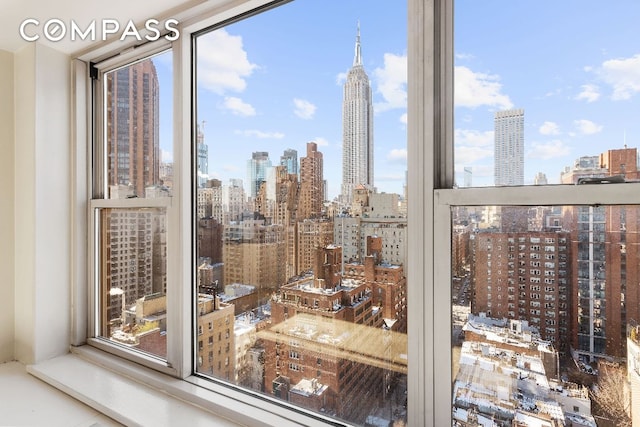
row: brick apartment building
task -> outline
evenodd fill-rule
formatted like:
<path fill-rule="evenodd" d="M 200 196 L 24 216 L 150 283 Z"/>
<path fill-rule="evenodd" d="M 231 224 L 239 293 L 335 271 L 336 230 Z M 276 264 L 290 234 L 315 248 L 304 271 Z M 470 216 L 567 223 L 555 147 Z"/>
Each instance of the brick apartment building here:
<path fill-rule="evenodd" d="M 364 402 L 375 405 L 384 396 L 398 371 L 402 371 L 401 353 L 406 354 L 406 335 L 395 331 L 406 330 L 406 281 L 401 266 L 376 265 L 375 248 L 381 244 L 379 240 L 371 243 L 374 254 L 368 257 L 366 264 L 342 264 L 341 248 L 333 245 L 317 249 L 313 276 L 309 275 L 282 286 L 278 295 L 271 302 L 273 326 L 265 333 L 265 391 L 281 398 L 311 409 L 324 411 L 349 420 L 360 421 L 371 409 Z"/>

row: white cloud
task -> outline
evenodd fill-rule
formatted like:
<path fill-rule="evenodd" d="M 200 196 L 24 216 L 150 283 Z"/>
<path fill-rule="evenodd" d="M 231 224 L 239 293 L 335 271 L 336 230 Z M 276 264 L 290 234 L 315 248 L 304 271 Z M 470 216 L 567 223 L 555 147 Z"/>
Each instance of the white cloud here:
<path fill-rule="evenodd" d="M 494 149 L 480 146 L 456 146 L 454 155 L 455 157 L 455 161 L 457 165 L 463 165 L 467 166 L 474 163 L 488 158 L 492 159 L 494 155 Z"/>
<path fill-rule="evenodd" d="M 387 155 L 387 160 L 388 160 L 395 163 L 405 163 L 407 160 L 407 150 L 405 149 L 392 149 Z"/>
<path fill-rule="evenodd" d="M 454 135 L 454 143 L 455 151 L 454 156 L 457 167 L 461 168 L 486 159 L 492 159 L 494 155 L 494 131 L 483 131 L 464 129 L 456 129 Z M 474 172 L 475 174 L 475 165 Z"/>
<path fill-rule="evenodd" d="M 570 153 L 570 149 L 563 141 L 559 140 L 548 141 L 550 142 L 538 143 L 534 142 L 531 148 L 527 154 L 527 158 L 536 159 L 548 160 L 553 158 L 564 157 Z"/>
<path fill-rule="evenodd" d="M 548 121 L 545 121 L 539 129 L 540 134 L 545 135 L 557 135 L 560 133 L 558 125 L 556 123 Z"/>
<path fill-rule="evenodd" d="M 604 62 L 599 70 L 599 74 L 605 82 L 613 87 L 612 100 L 625 100 L 630 98 L 635 94 L 640 92 L 640 53 L 634 56 L 629 58 L 608 60 Z"/>
<path fill-rule="evenodd" d="M 603 129 L 603 125 L 598 125 L 590 120 L 582 119 L 580 120 L 574 120 L 574 124 L 579 133 L 586 135 L 594 134 L 599 132 Z"/>
<path fill-rule="evenodd" d="M 340 72 L 336 77 L 336 83 L 338 86 L 342 86 L 346 81 L 347 77 L 347 72 Z"/>
<path fill-rule="evenodd" d="M 245 78 L 250 76 L 257 66 L 249 61 L 243 47 L 241 36 L 231 36 L 223 28 L 198 38 L 198 83 L 207 89 L 217 94 L 224 95 L 227 91 L 242 92 L 246 87 Z"/>
<path fill-rule="evenodd" d="M 560 95 L 563 91 L 563 89 L 559 88 L 555 89 L 555 90 L 545 93 L 543 97 L 547 98 Z"/>
<path fill-rule="evenodd" d="M 575 100 L 585 100 L 588 102 L 593 102 L 599 99 L 600 95 L 598 86 L 591 84 L 586 84 L 581 86 L 582 91 L 576 96 Z"/>
<path fill-rule="evenodd" d="M 256 130 L 244 130 L 242 131 L 235 131 L 236 134 L 241 135 L 247 137 L 253 137 L 261 139 L 280 139 L 284 138 L 284 134 L 280 132 L 267 132 Z"/>
<path fill-rule="evenodd" d="M 456 55 L 455 53 L 455 58 L 461 60 L 467 60 L 474 59 L 475 57 L 474 55 L 465 53 L 457 53 Z"/>
<path fill-rule="evenodd" d="M 322 146 L 328 146 L 330 145 L 328 140 L 322 137 L 317 137 L 312 141 L 315 142 L 319 147 Z"/>
<path fill-rule="evenodd" d="M 295 110 L 294 111 L 295 115 L 305 120 L 312 119 L 314 115 L 316 110 L 316 106 L 310 102 L 302 99 L 295 98 L 293 101 L 295 106 Z"/>
<path fill-rule="evenodd" d="M 172 151 L 168 151 L 163 149 L 161 149 L 161 161 L 165 163 L 169 163 L 173 162 L 173 155 Z"/>
<path fill-rule="evenodd" d="M 454 89 L 455 99 L 455 105 L 472 108 L 478 107 L 483 105 L 496 107 L 502 109 L 508 109 L 513 107 L 513 104 L 507 95 L 500 93 L 502 86 L 499 82 L 499 76 L 480 73 L 475 73 L 469 68 L 462 66 L 456 66 L 454 71 L 455 77 Z"/>
<path fill-rule="evenodd" d="M 402 56 L 389 53 L 384 53 L 384 67 L 375 69 L 373 75 L 377 84 L 376 92 L 381 94 L 385 101 L 378 103 L 374 106 L 374 111 L 379 112 L 397 108 L 406 108 L 407 102 L 407 93 L 406 89 L 407 83 L 407 55 Z"/>
<path fill-rule="evenodd" d="M 406 125 L 407 124 L 407 120 L 408 116 L 407 113 L 405 113 L 401 115 L 399 121 L 400 119 L 400 122 Z"/>
<path fill-rule="evenodd" d="M 494 131 L 483 131 L 460 129 L 456 129 L 454 135 L 455 147 L 464 146 L 470 146 L 483 147 L 492 146 L 494 143 Z"/>
<path fill-rule="evenodd" d="M 251 105 L 244 102 L 239 98 L 235 97 L 225 97 L 222 105 L 226 109 L 230 110 L 234 114 L 242 116 L 255 116 L 256 113 L 254 108 Z"/>

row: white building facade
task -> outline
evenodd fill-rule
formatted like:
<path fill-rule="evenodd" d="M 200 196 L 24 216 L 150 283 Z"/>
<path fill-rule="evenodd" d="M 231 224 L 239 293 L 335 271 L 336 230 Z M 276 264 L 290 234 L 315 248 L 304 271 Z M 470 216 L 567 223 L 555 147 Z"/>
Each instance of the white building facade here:
<path fill-rule="evenodd" d="M 524 184 L 524 109 L 512 109 L 514 110 L 499 111 L 495 113 L 494 124 L 494 139 L 495 143 L 494 158 L 494 177 L 496 186 L 511 186 Z"/>

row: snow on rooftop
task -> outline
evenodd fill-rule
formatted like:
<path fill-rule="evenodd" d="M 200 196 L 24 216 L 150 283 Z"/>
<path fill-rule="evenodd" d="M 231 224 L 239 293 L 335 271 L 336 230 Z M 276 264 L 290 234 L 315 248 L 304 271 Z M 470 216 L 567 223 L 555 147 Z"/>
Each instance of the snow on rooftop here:
<path fill-rule="evenodd" d="M 319 383 L 318 380 L 314 378 L 315 379 L 303 379 L 291 388 L 290 392 L 293 393 L 299 394 L 304 396 L 319 395 L 323 394 L 328 388 L 328 386 Z"/>

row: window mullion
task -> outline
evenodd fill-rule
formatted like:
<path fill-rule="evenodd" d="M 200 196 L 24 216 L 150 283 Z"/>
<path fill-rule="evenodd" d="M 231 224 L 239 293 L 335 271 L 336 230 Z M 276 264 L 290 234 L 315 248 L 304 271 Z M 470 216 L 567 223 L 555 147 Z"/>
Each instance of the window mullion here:
<path fill-rule="evenodd" d="M 173 57 L 174 89 L 173 93 L 174 141 L 174 199 L 169 220 L 167 279 L 171 285 L 168 289 L 169 312 L 168 360 L 176 369 L 179 377 L 186 378 L 193 373 L 192 344 L 193 280 L 192 276 L 193 244 L 192 205 L 193 201 L 191 169 L 192 155 L 191 131 L 192 115 L 192 76 L 191 65 L 194 61 L 191 46 L 191 35 L 181 27 L 181 38 L 173 44 Z"/>
<path fill-rule="evenodd" d="M 542 206 L 546 205 L 623 204 L 635 204 L 640 203 L 640 191 L 637 191 L 639 183 L 623 183 L 617 184 L 565 185 L 543 186 L 526 186 L 490 187 L 459 189 L 442 189 L 435 192 L 437 203 L 448 205 L 472 206 L 499 205 L 511 205 L 515 206 L 526 205 Z"/>

